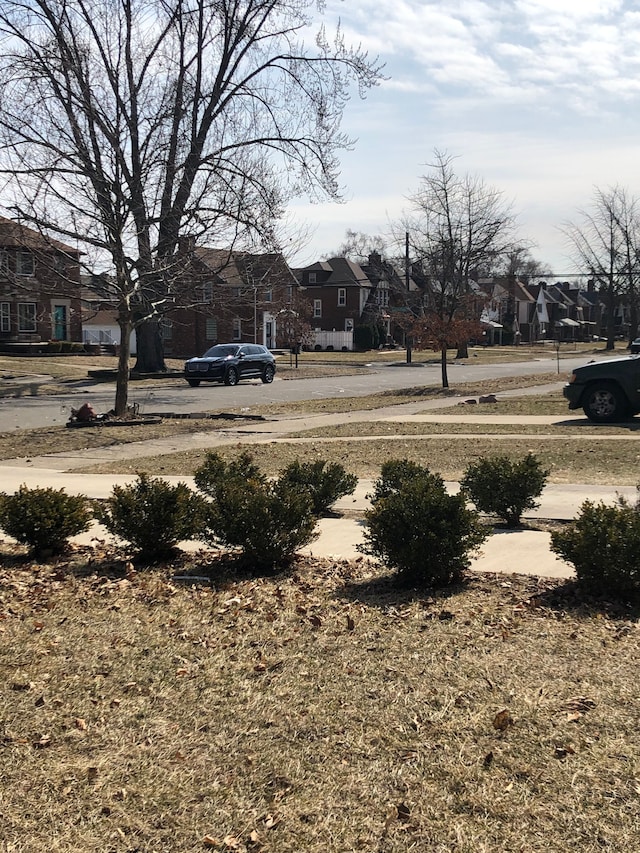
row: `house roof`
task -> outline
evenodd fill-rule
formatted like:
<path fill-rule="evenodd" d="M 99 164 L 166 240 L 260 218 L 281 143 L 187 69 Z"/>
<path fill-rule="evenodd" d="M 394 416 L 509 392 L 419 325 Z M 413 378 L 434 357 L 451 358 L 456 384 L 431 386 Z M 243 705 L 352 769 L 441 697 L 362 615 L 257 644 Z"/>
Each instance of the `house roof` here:
<path fill-rule="evenodd" d="M 319 284 L 323 286 L 338 286 L 342 287 L 351 285 L 370 288 L 373 284 L 361 266 L 345 257 L 334 257 L 325 261 L 321 261 L 297 270 L 298 274 L 317 271 L 329 272 L 329 276 Z"/>
<path fill-rule="evenodd" d="M 79 250 L 32 229 L 18 223 L 13 220 L 0 216 L 0 247 L 7 248 L 21 248 L 36 251 L 58 251 L 66 254 L 81 255 Z"/>
<path fill-rule="evenodd" d="M 281 253 L 255 253 L 225 249 L 217 249 L 205 247 L 197 247 L 194 251 L 195 256 L 217 276 L 220 281 L 233 286 L 250 286 L 254 284 L 266 284 L 273 282 L 293 284 L 298 282 Z"/>

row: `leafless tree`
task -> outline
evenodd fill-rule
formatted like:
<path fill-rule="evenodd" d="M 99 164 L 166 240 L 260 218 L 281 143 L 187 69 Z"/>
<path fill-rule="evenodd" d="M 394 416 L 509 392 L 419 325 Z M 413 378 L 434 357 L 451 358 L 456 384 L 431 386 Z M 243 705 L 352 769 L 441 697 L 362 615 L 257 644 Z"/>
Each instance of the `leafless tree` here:
<path fill-rule="evenodd" d="M 174 305 L 181 287 L 185 242 L 277 249 L 276 224 L 288 200 L 298 194 L 338 198 L 339 152 L 352 144 L 339 128 L 352 83 L 363 94 L 381 78 L 380 67 L 361 50 L 347 46 L 339 29 L 332 40 L 321 26 L 312 45 L 304 43 L 323 6 L 315 0 L 4 0 L 0 6 L 0 172 L 6 179 L 3 195 L 7 207 L 25 223 L 92 248 L 105 260 L 117 293 L 121 342 L 115 411 L 126 410 L 130 332 L 138 328 L 138 370 L 162 370 L 164 363 L 158 328 L 163 313 Z"/>
<path fill-rule="evenodd" d="M 562 229 L 573 251 L 575 259 L 599 285 L 607 306 L 607 350 L 614 350 L 616 329 L 615 317 L 622 297 L 626 297 L 630 312 L 629 340 L 633 340 L 638 332 L 640 289 L 640 202 L 622 187 L 617 186 L 604 190 L 596 187 L 589 207 L 579 211 L 579 221 L 566 223 Z"/>
<path fill-rule="evenodd" d="M 414 271 L 423 281 L 423 300 L 417 316 L 424 318 L 425 332 L 419 336 L 425 340 L 433 339 L 441 353 L 443 387 L 447 387 L 446 356 L 448 347 L 457 346 L 460 357 L 465 357 L 470 321 L 474 320 L 472 281 L 478 270 L 495 264 L 514 247 L 515 218 L 511 206 L 504 201 L 501 192 L 487 185 L 478 177 L 456 174 L 452 156 L 436 149 L 434 162 L 430 166 L 430 172 L 422 176 L 420 188 L 410 199 L 412 209 L 402 224 L 402 231 L 409 235 L 409 252 L 415 262 Z M 414 322 L 414 335 L 418 331 Z"/>

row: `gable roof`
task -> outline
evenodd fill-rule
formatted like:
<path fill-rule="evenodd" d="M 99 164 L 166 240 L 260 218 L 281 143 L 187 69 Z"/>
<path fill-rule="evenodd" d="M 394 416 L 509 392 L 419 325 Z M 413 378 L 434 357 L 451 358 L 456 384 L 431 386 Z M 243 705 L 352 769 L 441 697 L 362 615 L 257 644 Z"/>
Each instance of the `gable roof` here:
<path fill-rule="evenodd" d="M 329 276 L 318 284 L 322 286 L 347 286 L 372 287 L 372 283 L 361 266 L 345 257 L 335 257 L 324 261 L 320 261 L 306 267 L 297 270 L 298 274 L 317 271 L 328 272 Z"/>
<path fill-rule="evenodd" d="M 264 285 L 276 282 L 280 284 L 297 284 L 297 280 L 285 260 L 283 255 L 279 253 L 263 253 L 255 254 L 250 252 L 202 247 L 197 247 L 194 251 L 195 257 L 212 271 L 219 281 L 232 286 L 249 286 L 260 283 Z"/>
<path fill-rule="evenodd" d="M 80 251 L 59 241 L 7 218 L 0 216 L 0 248 L 14 248 L 45 252 L 59 251 L 69 255 L 81 255 Z"/>

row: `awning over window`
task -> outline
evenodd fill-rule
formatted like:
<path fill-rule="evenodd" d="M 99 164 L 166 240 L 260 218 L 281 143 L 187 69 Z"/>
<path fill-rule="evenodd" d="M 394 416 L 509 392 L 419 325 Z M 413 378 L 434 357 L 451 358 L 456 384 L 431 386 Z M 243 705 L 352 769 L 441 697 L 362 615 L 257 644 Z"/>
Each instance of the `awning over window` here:
<path fill-rule="evenodd" d="M 580 323 L 570 318 L 564 318 L 557 321 L 556 325 L 567 327 L 579 327 Z"/>

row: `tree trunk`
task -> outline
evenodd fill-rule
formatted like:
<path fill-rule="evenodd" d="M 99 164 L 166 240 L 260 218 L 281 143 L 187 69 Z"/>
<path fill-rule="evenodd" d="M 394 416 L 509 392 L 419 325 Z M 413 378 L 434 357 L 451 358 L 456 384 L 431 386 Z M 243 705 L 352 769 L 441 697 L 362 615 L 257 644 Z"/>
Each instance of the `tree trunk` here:
<path fill-rule="evenodd" d="M 159 320 L 154 319 L 143 322 L 136 330 L 137 356 L 134 371 L 138 373 L 159 373 L 168 372 L 164 359 L 164 353 L 160 328 Z"/>
<path fill-rule="evenodd" d="M 118 356 L 118 363 L 116 383 L 115 408 L 114 409 L 116 416 L 123 416 L 127 413 L 128 399 L 129 373 L 131 324 L 124 320 L 119 321 L 121 336 L 121 341 Z"/>
<path fill-rule="evenodd" d="M 628 336 L 629 346 L 638 335 L 638 311 L 636 303 L 636 298 L 634 293 L 631 300 L 629 310 L 629 325 Z"/>
<path fill-rule="evenodd" d="M 468 350 L 468 342 L 466 341 L 463 343 L 459 344 L 456 355 L 456 359 L 466 359 L 469 357 Z"/>
<path fill-rule="evenodd" d="M 449 387 L 447 371 L 447 348 L 445 344 L 441 349 L 441 366 L 442 384 L 442 388 L 447 388 Z"/>

